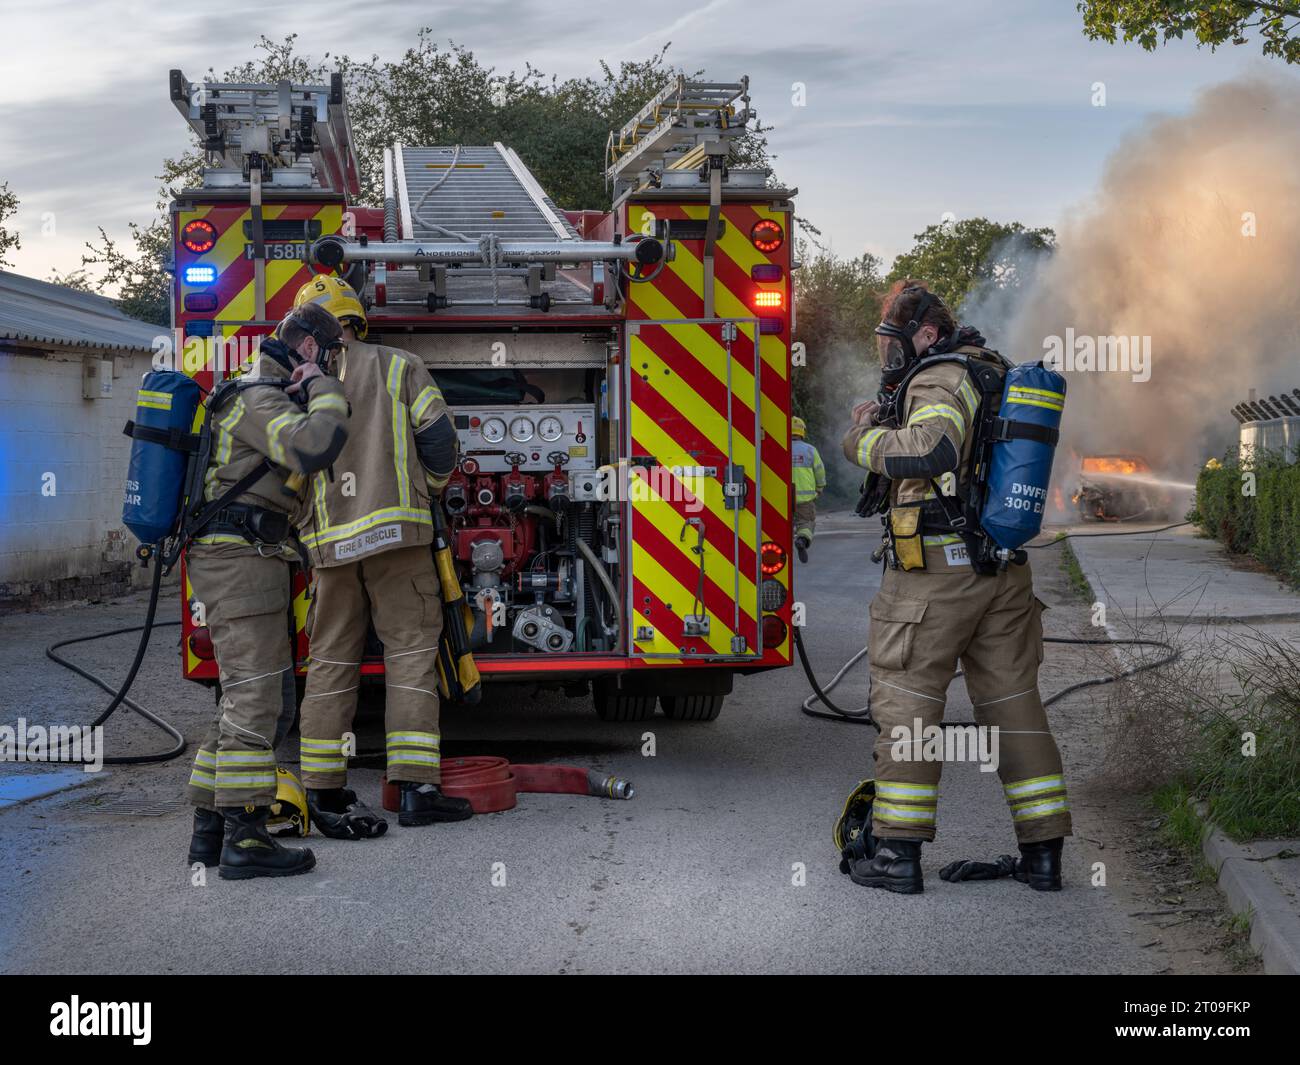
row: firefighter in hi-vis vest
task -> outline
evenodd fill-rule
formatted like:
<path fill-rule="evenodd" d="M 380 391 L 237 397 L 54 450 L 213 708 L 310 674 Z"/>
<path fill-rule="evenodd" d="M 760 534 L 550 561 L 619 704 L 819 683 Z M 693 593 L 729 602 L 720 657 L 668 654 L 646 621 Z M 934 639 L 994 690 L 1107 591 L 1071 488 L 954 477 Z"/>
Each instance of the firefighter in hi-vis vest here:
<path fill-rule="evenodd" d="M 941 761 L 922 758 L 924 731 L 941 722 L 947 691 L 960 661 L 977 724 L 998 728 L 1000 776 L 1019 845 L 1020 858 L 1002 857 L 995 863 L 953 862 L 939 873 L 944 880 L 988 879 L 1008 874 L 1038 890 L 1059 890 L 1062 842 L 1072 831 L 1060 754 L 1049 728 L 1038 688 L 1038 670 L 1043 656 L 1041 604 L 1034 596 L 1029 564 L 1008 564 L 977 573 L 968 554 L 967 523 L 953 523 L 954 499 L 964 498 L 980 397 L 960 360 L 916 365 L 929 356 L 953 353 L 1008 366 L 972 328 L 959 329 L 947 307 L 921 283 L 902 280 L 887 295 L 877 337 L 882 373 L 880 399 L 858 405 L 842 445 L 847 459 L 871 471 L 864 499 L 874 491 L 888 508 L 887 565 L 870 609 L 871 712 L 878 726 L 871 828 L 875 856 L 849 863 L 856 883 L 903 893 L 922 891 L 921 844 L 934 839 Z"/>
<path fill-rule="evenodd" d="M 826 486 L 826 473 L 822 459 L 816 447 L 806 440 L 806 423 L 801 417 L 792 417 L 792 435 L 794 440 L 792 448 L 793 481 L 795 494 L 794 523 L 795 545 L 801 562 L 807 562 L 807 550 L 813 538 L 816 515 L 816 500 Z"/>
<path fill-rule="evenodd" d="M 431 511 L 457 463 L 457 434 L 443 396 L 418 356 L 392 347 L 363 343 L 367 328 L 365 312 L 355 292 L 341 279 L 324 275 L 301 287 L 294 307 L 322 306 L 343 323 L 345 344 L 336 368 L 357 428 L 328 473 L 316 473 L 311 488 L 312 512 L 300 531 L 315 573 L 308 624 L 310 661 L 300 721 L 302 771 L 312 819 L 327 837 L 362 840 L 382 834 L 388 825 L 345 788 L 348 751 L 344 739 L 354 720 L 367 625 L 371 620 L 383 645 L 386 692 L 385 724 L 388 780 L 400 785 L 399 825 L 412 826 L 468 819 L 472 812 L 468 801 L 441 793 L 439 706 L 435 660 L 443 622 L 440 588 L 432 554 L 433 526 Z"/>
<path fill-rule="evenodd" d="M 311 850 L 282 847 L 265 828 L 277 796 L 277 769 L 274 751 L 284 680 L 294 667 L 287 623 L 290 601 L 291 517 L 302 501 L 284 487 L 290 471 L 305 475 L 326 468 L 340 452 L 347 437 L 347 408 L 339 382 L 321 371 L 325 353 L 342 339 L 338 321 L 315 307 L 292 313 L 277 329 L 278 337 L 264 340 L 251 372 L 239 381 L 212 416 L 212 452 L 205 478 L 205 499 L 215 501 L 263 468 L 266 472 L 226 505 L 197 533 L 186 555 L 186 570 L 196 604 L 202 604 L 220 672 L 221 692 L 217 718 L 196 753 L 187 795 L 196 808 L 189 861 L 219 865 L 219 876 L 228 879 L 292 875 L 309 871 L 316 864 Z"/>

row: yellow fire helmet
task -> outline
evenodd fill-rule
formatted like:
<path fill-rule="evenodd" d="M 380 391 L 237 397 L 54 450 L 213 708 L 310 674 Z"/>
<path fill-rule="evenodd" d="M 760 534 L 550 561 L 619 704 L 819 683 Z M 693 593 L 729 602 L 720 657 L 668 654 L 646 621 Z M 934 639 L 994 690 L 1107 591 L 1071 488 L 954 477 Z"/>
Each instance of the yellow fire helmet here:
<path fill-rule="evenodd" d="M 795 439 L 803 439 L 806 435 L 806 425 L 805 420 L 797 416 L 792 418 L 792 433 Z"/>
<path fill-rule="evenodd" d="M 358 340 L 364 340 L 368 327 L 365 310 L 356 292 L 347 282 L 333 275 L 319 275 L 302 286 L 295 295 L 293 306 L 295 310 L 308 303 L 319 304 L 342 322 L 351 325 Z"/>
<path fill-rule="evenodd" d="M 308 805 L 304 788 L 296 776 L 286 769 L 277 766 L 276 800 L 270 805 L 271 815 L 267 822 L 268 830 L 277 836 L 306 836 L 310 828 Z"/>

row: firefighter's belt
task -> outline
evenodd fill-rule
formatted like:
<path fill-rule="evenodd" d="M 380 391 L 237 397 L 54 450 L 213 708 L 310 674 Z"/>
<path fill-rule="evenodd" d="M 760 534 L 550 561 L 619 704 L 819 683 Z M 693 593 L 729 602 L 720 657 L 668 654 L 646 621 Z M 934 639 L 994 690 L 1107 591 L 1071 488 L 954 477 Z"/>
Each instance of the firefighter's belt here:
<path fill-rule="evenodd" d="M 234 503 L 226 506 L 215 514 L 201 534 L 222 533 L 240 535 L 251 544 L 280 545 L 290 537 L 291 528 L 288 516 L 281 512 L 249 504 Z"/>

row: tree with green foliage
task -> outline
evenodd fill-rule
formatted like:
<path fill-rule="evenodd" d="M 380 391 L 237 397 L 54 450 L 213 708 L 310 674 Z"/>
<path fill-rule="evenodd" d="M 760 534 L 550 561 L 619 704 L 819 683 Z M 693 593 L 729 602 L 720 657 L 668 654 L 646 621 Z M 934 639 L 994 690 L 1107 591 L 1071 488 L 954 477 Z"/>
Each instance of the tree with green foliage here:
<path fill-rule="evenodd" d="M 1300 40 L 1293 35 L 1300 24 L 1300 2 L 1254 2 L 1250 0 L 1092 0 L 1082 0 L 1076 5 L 1084 18 L 1084 32 L 1091 39 L 1114 43 L 1121 38 L 1126 42 L 1135 41 L 1150 52 L 1162 44 L 1191 34 L 1199 44 L 1213 50 L 1225 44 L 1242 45 L 1248 43 L 1248 33 L 1253 30 L 1263 42 L 1263 55 L 1281 57 L 1288 63 L 1300 62 Z"/>
<path fill-rule="evenodd" d="M 819 247 L 809 248 L 805 243 L 797 251 L 803 266 L 794 274 L 796 326 L 792 339 L 796 352 L 802 351 L 803 365 L 793 368 L 792 391 L 793 412 L 808 422 L 808 439 L 821 450 L 828 471 L 828 498 L 842 502 L 856 499 L 862 473 L 839 458 L 839 439 L 848 427 L 852 405 L 875 394 L 879 380 L 871 333 L 880 318 L 883 284 L 881 260 L 867 253 L 855 259 L 840 259 Z"/>
<path fill-rule="evenodd" d="M 5 258 L 6 253 L 11 250 L 19 250 L 21 245 L 19 233 L 9 231 L 4 225 L 5 219 L 16 212 L 19 204 L 17 195 L 10 190 L 7 182 L 0 183 L 0 269 L 12 266 Z"/>
<path fill-rule="evenodd" d="M 74 291 L 95 294 L 96 290 L 95 282 L 84 268 L 76 268 L 62 273 L 53 268 L 45 279 L 47 283 L 57 285 Z"/>
<path fill-rule="evenodd" d="M 904 277 L 924 280 L 951 308 L 959 309 L 966 298 L 978 287 L 993 286 L 1003 290 L 1020 288 L 1025 279 L 1022 264 L 1024 255 L 1049 253 L 1055 245 L 1055 233 L 1049 228 L 1028 229 L 1019 222 L 1001 223 L 979 217 L 933 224 L 916 236 L 913 248 L 895 259 L 886 281 L 891 283 Z"/>

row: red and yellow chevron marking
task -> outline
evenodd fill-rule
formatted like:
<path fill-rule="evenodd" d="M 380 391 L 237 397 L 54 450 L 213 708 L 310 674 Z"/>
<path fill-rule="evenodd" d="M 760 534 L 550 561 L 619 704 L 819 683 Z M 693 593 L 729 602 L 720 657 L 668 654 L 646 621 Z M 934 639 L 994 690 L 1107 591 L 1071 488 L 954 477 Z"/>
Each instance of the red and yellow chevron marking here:
<path fill-rule="evenodd" d="M 758 647 L 757 530 L 757 489 L 753 476 L 759 444 L 755 422 L 753 377 L 755 325 L 752 321 L 738 324 L 738 336 L 729 344 L 734 391 L 729 449 L 725 386 L 728 347 L 721 339 L 721 324 L 641 323 L 630 327 L 627 365 L 631 458 L 652 457 L 654 472 L 638 466 L 631 496 L 633 628 L 635 652 L 640 655 L 732 656 L 732 636 L 745 636 L 749 655 Z M 722 476 L 730 459 L 747 470 L 745 508 L 736 511 L 726 509 Z M 708 635 L 686 636 L 684 616 L 703 613 L 711 619 Z M 675 467 L 714 468 L 713 475 L 668 475 Z M 651 637 L 635 638 L 636 627 L 652 627 Z"/>
<path fill-rule="evenodd" d="M 176 229 L 177 241 L 176 322 L 184 333 L 186 324 L 193 319 L 215 319 L 219 324 L 219 335 L 227 340 L 264 335 L 270 327 L 253 323 L 256 315 L 255 262 L 245 256 L 244 249 L 249 240 L 244 231 L 244 223 L 252 219 L 252 209 L 245 205 L 198 205 L 177 213 Z M 313 270 L 298 260 L 266 260 L 265 264 L 266 321 L 277 322 L 289 311 L 298 288 L 314 276 Z M 341 204 L 294 204 L 266 204 L 262 210 L 264 220 L 317 220 L 323 234 L 337 233 L 342 227 L 343 208 Z M 202 217 L 213 224 L 218 234 L 215 248 L 201 255 L 190 253 L 179 243 L 179 234 L 187 223 Z M 217 280 L 211 285 L 193 286 L 184 284 L 184 267 L 199 264 L 216 266 Z M 183 298 L 190 293 L 215 293 L 219 304 L 214 311 L 186 312 Z"/>
<path fill-rule="evenodd" d="M 195 677 L 204 675 L 202 668 L 206 665 L 214 667 L 211 672 L 212 676 L 216 676 L 215 663 L 206 663 L 192 652 L 189 635 L 193 628 L 191 612 L 189 606 L 193 592 L 188 576 L 187 569 L 183 558 L 182 563 L 182 622 L 183 634 L 181 643 L 185 677 Z"/>
<path fill-rule="evenodd" d="M 755 248 L 748 234 L 760 219 L 774 219 L 786 230 L 790 216 L 765 204 L 726 203 L 721 212 L 726 225 L 714 255 L 714 317 L 744 322 L 730 365 L 734 461 L 746 469 L 747 508 L 740 513 L 740 548 L 732 546 L 732 511 L 726 511 L 720 482 L 705 483 L 702 500 L 706 537 L 704 607 L 711 620 L 708 638 L 682 638 L 682 615 L 695 612 L 700 559 L 690 551 L 698 535 L 692 526 L 680 538 L 686 510 L 653 494 L 632 502 L 633 635 L 638 624 L 654 627 L 654 639 L 633 641 L 637 655 L 679 655 L 646 664 L 679 664 L 704 655 L 729 655 L 735 602 L 742 604 L 740 630 L 752 647 L 761 615 L 755 582 L 757 545 L 772 540 L 792 552 L 792 517 L 789 354 L 790 250 L 788 243 L 770 255 Z M 704 316 L 702 240 L 677 240 L 676 255 L 652 282 L 628 285 L 628 370 L 632 456 L 652 456 L 657 465 L 726 466 L 727 358 L 718 328 L 683 321 Z M 655 204 L 627 205 L 623 233 L 652 232 L 655 220 L 701 220 L 708 217 L 707 204 Z M 779 313 L 783 331 L 759 335 L 759 373 L 755 387 L 752 347 L 755 317 Z M 754 310 L 753 295 L 764 290 L 781 291 L 784 305 L 778 312 Z M 754 282 L 749 271 L 762 263 L 783 267 L 779 282 Z M 786 588 L 787 605 L 778 613 L 789 624 L 790 565 L 772 577 Z M 790 660 L 789 637 L 777 648 L 764 648 L 764 660 Z M 754 471 L 760 461 L 761 501 L 755 501 Z M 755 441 L 753 428 L 756 413 L 761 431 Z"/>

